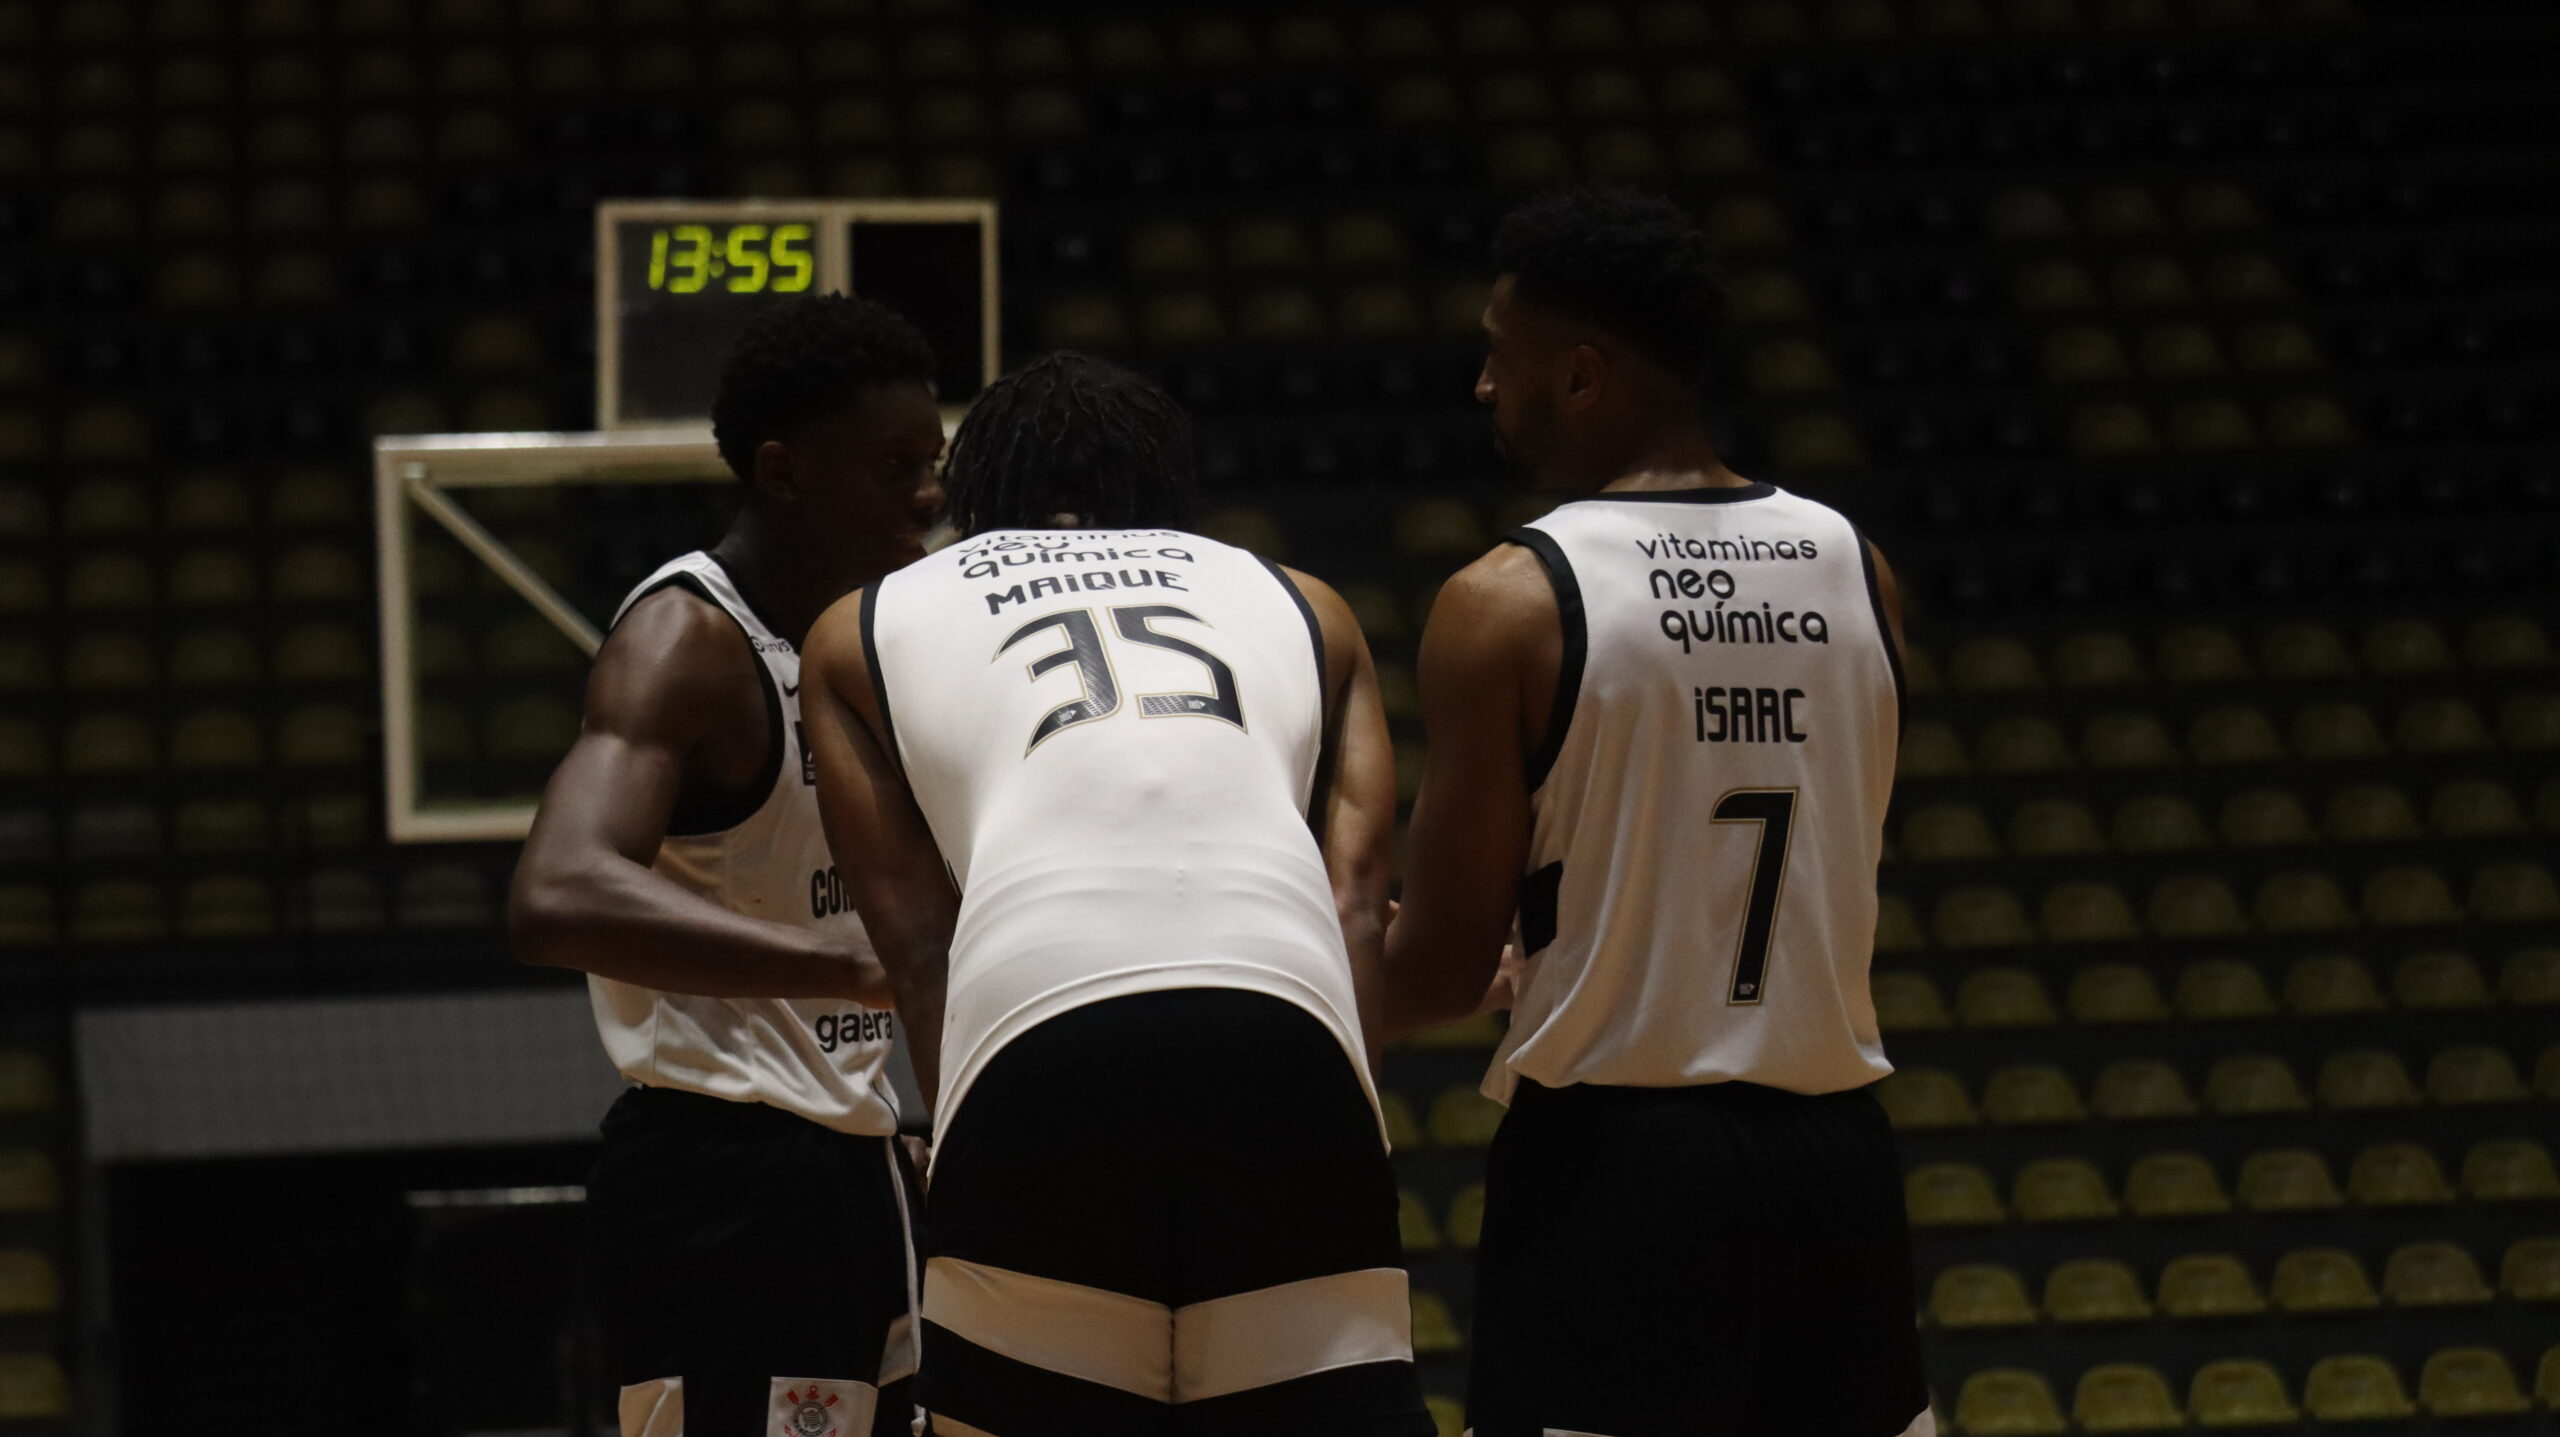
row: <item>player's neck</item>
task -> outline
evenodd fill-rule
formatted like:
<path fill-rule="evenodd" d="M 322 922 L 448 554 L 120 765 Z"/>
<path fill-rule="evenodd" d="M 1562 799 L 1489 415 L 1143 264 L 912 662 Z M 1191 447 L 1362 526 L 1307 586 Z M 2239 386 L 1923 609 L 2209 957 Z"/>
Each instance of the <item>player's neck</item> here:
<path fill-rule="evenodd" d="M 1728 468 L 1703 433 L 1691 425 L 1673 426 L 1638 443 L 1602 471 L 1607 476 L 1595 491 L 1602 493 L 1641 492 L 1742 486 L 1748 482 Z"/>
<path fill-rule="evenodd" d="M 839 558 L 818 553 L 812 546 L 788 534 L 776 534 L 774 526 L 749 508 L 711 550 L 761 620 L 797 649 L 803 646 L 809 629 L 828 607 L 874 576 L 858 576 L 848 583 Z"/>

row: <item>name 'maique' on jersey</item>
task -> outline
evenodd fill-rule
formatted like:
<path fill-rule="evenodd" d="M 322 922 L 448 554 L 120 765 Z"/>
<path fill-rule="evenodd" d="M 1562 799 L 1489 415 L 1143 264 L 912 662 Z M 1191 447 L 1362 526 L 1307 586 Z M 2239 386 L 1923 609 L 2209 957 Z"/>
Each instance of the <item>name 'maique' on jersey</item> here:
<path fill-rule="evenodd" d="M 638 1083 L 772 1105 L 842 1132 L 885 1137 L 898 1131 L 898 1107 L 884 1068 L 894 1046 L 893 1014 L 837 999 L 727 998 L 669 993 L 590 974 L 591 1001 L 604 1045 L 620 1073 Z M 772 771 L 757 804 L 706 832 L 666 836 L 652 867 L 659 875 L 736 913 L 795 926 L 862 933 L 824 839 L 800 716 L 800 655 L 756 614 L 717 559 L 697 550 L 664 564 L 627 597 L 614 616 L 617 623 L 643 598 L 666 586 L 683 586 L 726 612 L 742 630 L 764 674 Z"/>
<path fill-rule="evenodd" d="M 898 759 L 963 898 L 949 958 L 939 1127 L 946 1124 L 993 1053 L 1043 1020 L 1084 1004 L 1160 989 L 1237 987 L 1293 1002 L 1331 1028 L 1367 1081 L 1357 1008 L 1329 878 L 1307 818 L 1323 734 L 1323 639 L 1307 603 L 1279 569 L 1243 550 L 1177 530 L 982 533 L 887 577 L 863 595 L 864 641 Z"/>
<path fill-rule="evenodd" d="M 1506 1101 L 1518 1076 L 1547 1085 L 1679 1086 L 1733 1080 L 1811 1094 L 1858 1087 L 1888 1074 L 1867 981 L 1877 912 L 1875 880 L 1898 746 L 1902 687 L 1864 539 L 1838 512 L 1762 483 L 1734 488 L 1603 495 L 1566 504 L 1513 536 L 1545 565 L 1564 624 L 1564 655 L 1545 753 L 1532 757 L 1532 837 L 1520 919 L 1531 971 L 1485 1088 Z"/>

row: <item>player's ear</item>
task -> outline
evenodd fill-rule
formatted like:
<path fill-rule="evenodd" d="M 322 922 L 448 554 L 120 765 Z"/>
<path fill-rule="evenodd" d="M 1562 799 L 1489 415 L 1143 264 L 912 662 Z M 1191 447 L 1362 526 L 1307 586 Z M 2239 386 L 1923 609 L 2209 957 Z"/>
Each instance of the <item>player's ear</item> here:
<path fill-rule="evenodd" d="M 787 500 L 797 498 L 800 486 L 791 451 L 781 441 L 769 439 L 760 444 L 754 454 L 754 484 L 771 497 Z"/>
<path fill-rule="evenodd" d="M 1565 356 L 1561 405 L 1570 412 L 1586 412 L 1598 402 L 1607 374 L 1607 359 L 1595 345 L 1581 344 L 1573 347 Z"/>

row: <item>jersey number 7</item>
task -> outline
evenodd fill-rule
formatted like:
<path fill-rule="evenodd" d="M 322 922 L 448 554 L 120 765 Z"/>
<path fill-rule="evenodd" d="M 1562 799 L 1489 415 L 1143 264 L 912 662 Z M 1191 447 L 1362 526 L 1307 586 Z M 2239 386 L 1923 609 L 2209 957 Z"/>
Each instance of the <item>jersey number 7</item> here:
<path fill-rule="evenodd" d="M 1037 659 L 1028 668 L 1034 682 L 1060 667 L 1074 665 L 1083 684 L 1083 697 L 1051 709 L 1036 723 L 1025 750 L 1026 756 L 1046 739 L 1070 727 L 1107 718 L 1123 707 L 1119 684 L 1093 609 L 1061 611 L 1026 623 L 1005 640 L 997 657 L 1029 637 L 1051 627 L 1062 631 L 1068 646 Z M 1158 604 L 1116 607 L 1108 611 L 1122 641 L 1178 653 L 1205 667 L 1212 687 L 1209 693 L 1176 692 L 1138 695 L 1140 715 L 1145 718 L 1192 716 L 1214 718 L 1245 727 L 1234 671 L 1225 662 L 1186 639 L 1156 632 L 1150 625 L 1158 619 L 1176 619 L 1207 626 L 1205 621 L 1178 606 Z"/>
<path fill-rule="evenodd" d="M 1728 1004 L 1753 1006 L 1762 1000 L 1778 902 L 1782 894 L 1789 844 L 1798 797 L 1795 789 L 1740 789 L 1723 794 L 1711 811 L 1711 821 L 1718 823 L 1757 823 L 1760 827 L 1751 873 L 1745 917 L 1738 944 Z"/>

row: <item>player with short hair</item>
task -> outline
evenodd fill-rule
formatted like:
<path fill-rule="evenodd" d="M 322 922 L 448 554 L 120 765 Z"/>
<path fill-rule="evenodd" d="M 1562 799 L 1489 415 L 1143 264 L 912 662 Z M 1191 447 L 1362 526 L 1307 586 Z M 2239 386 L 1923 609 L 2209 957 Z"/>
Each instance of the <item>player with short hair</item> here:
<path fill-rule="evenodd" d="M 1433 1430 L 1415 1381 L 1397 1205 L 1354 992 L 1381 934 L 1395 800 L 1392 753 L 1366 644 L 1346 604 L 1325 584 L 1185 530 L 1195 482 L 1188 420 L 1157 386 L 1106 363 L 1070 353 L 1038 361 L 988 390 L 957 434 L 944 482 L 961 541 L 839 603 L 812 632 L 809 716 L 828 834 L 897 994 L 937 1116 L 918 1400 L 942 1436 L 1426 1437 Z"/>
<path fill-rule="evenodd" d="M 1620 190 L 1565 190 L 1533 200 L 1499 228 L 1479 398 L 1510 464 L 1538 487 L 1574 496 L 1443 587 L 1423 638 L 1418 676 L 1430 748 L 1375 1011 L 1388 1035 L 1469 1011 L 1495 972 L 1516 914 L 1526 966 L 1485 1090 L 1510 1106 L 1489 1156 L 1468 1406 L 1474 1437 L 1883 1437 L 1932 1431 L 1917 1345 L 1911 1252 L 1895 1144 L 1870 1086 L 1888 1073 L 1868 990 L 1882 828 L 1896 763 L 1902 687 L 1895 588 L 1881 557 L 1838 512 L 1728 470 L 1707 438 L 1703 376 L 1720 315 L 1721 286 L 1708 241 L 1675 205 Z"/>
<path fill-rule="evenodd" d="M 848 591 L 920 556 L 940 500 L 934 471 L 943 443 L 930 346 L 909 322 L 877 304 L 835 295 L 781 301 L 752 320 L 723 366 L 712 417 L 719 451 L 744 488 L 738 519 L 715 546 L 670 560 L 624 601 L 590 676 L 582 733 L 549 783 L 512 886 L 508 930 L 523 962 L 585 970 L 607 1054 L 634 1085 L 613 1105 L 588 1193 L 602 1327 L 618 1384 L 622 1437 L 732 1437 L 832 1430 L 847 1437 L 908 1433 L 915 1266 L 906 1222 L 912 1184 L 897 1137 L 900 1114 L 883 1069 L 893 1046 L 888 987 L 826 851 L 800 718 L 800 644 L 817 615 Z"/>

